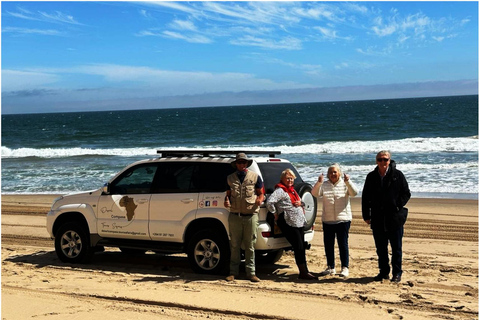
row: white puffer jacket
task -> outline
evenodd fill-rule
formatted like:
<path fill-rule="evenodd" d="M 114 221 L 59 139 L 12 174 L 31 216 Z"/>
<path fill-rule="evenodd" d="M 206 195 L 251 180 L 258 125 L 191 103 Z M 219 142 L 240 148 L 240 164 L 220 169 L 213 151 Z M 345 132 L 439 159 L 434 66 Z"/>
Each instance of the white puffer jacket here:
<path fill-rule="evenodd" d="M 356 197 L 358 190 L 354 183 L 349 180 L 346 182 L 340 178 L 335 185 L 329 180 L 325 181 L 321 185 L 318 181 L 313 188 L 312 195 L 318 198 L 323 196 L 323 203 L 322 222 L 329 223 L 333 223 L 347 221 L 352 221 L 352 215 L 350 203 L 350 197 Z"/>

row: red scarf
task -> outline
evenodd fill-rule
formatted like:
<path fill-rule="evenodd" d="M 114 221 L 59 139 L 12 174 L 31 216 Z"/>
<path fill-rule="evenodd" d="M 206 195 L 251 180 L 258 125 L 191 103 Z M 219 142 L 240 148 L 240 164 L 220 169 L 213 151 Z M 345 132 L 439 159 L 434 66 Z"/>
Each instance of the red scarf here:
<path fill-rule="evenodd" d="M 295 190 L 293 186 L 289 187 L 288 187 L 281 183 L 279 183 L 275 185 L 275 188 L 282 188 L 290 197 L 292 204 L 296 202 L 296 201 L 300 201 L 301 199 L 297 192 Z"/>

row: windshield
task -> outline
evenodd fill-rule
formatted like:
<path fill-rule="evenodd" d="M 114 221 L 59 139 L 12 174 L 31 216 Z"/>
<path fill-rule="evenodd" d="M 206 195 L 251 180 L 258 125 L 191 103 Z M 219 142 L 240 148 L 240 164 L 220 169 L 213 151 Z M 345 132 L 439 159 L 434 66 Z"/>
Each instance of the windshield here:
<path fill-rule="evenodd" d="M 296 170 L 291 163 L 281 162 L 275 163 L 269 162 L 267 163 L 257 163 L 262 173 L 262 176 L 264 183 L 265 190 L 266 194 L 271 194 L 274 190 L 275 185 L 280 182 L 281 172 L 286 169 L 291 169 L 294 173 L 296 177 L 294 184 L 296 185 L 303 182 L 299 174 Z"/>

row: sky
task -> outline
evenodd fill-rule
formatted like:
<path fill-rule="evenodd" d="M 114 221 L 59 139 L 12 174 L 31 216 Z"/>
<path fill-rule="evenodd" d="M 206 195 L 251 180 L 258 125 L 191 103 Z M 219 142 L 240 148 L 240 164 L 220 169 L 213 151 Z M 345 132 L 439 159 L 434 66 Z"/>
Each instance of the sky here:
<path fill-rule="evenodd" d="M 334 2 L 327 1 L 181 2 L 83 2 L 1 1 L 1 74 L 2 114 L 19 113 L 60 112 L 267 104 L 478 94 L 478 1 Z"/>

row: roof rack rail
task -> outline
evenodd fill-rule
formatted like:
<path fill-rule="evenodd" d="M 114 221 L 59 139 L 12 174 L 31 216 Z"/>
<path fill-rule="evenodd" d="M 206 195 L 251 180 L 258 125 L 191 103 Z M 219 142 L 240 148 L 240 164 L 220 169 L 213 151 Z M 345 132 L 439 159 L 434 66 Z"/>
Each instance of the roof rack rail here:
<path fill-rule="evenodd" d="M 260 155 L 258 154 L 267 155 L 272 158 L 277 155 L 281 154 L 281 151 L 275 151 L 267 150 L 263 151 L 233 150 L 157 150 L 157 154 L 161 154 L 161 156 L 159 157 L 186 156 L 200 155 L 204 157 L 208 157 L 212 155 L 235 155 L 239 153 L 244 153 L 248 155 L 253 154 Z"/>

